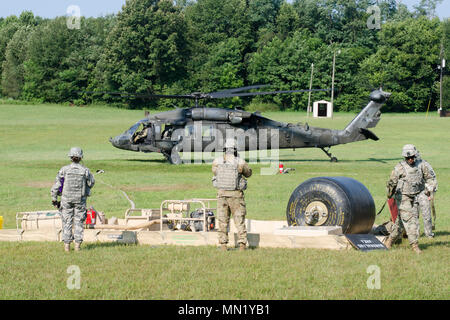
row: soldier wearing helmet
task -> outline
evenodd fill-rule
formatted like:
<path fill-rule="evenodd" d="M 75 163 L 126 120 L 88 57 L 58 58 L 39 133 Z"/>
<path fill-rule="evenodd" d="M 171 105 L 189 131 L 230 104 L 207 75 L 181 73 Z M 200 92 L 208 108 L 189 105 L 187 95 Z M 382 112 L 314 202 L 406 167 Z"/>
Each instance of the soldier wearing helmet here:
<path fill-rule="evenodd" d="M 245 225 L 246 207 L 244 196 L 244 191 L 247 187 L 247 182 L 245 178 L 249 178 L 252 174 L 252 171 L 244 160 L 239 157 L 234 139 L 227 139 L 224 150 L 224 155 L 214 160 L 212 165 L 213 179 L 213 186 L 218 189 L 217 196 L 217 211 L 219 228 L 218 232 L 219 236 L 219 243 L 222 250 L 227 250 L 228 238 L 228 230 L 231 214 L 233 215 L 234 223 L 238 233 L 239 250 L 245 250 L 247 242 L 247 233 Z"/>
<path fill-rule="evenodd" d="M 90 194 L 90 189 L 94 186 L 95 182 L 94 178 L 89 169 L 80 164 L 83 157 L 83 152 L 81 148 L 73 147 L 70 150 L 68 155 L 72 162 L 71 164 L 61 168 L 56 176 L 55 183 L 51 189 L 52 205 L 61 209 L 62 225 L 63 229 L 62 236 L 65 251 L 70 251 L 70 243 L 75 240 L 75 250 L 80 250 L 84 231 L 83 225 L 86 218 L 86 199 Z M 61 203 L 57 201 L 58 196 L 61 196 Z"/>
<path fill-rule="evenodd" d="M 394 168 L 387 183 L 387 198 L 395 197 L 399 212 L 392 231 L 385 244 L 389 249 L 394 241 L 403 234 L 403 229 L 405 229 L 410 244 L 415 252 L 420 253 L 421 251 L 418 245 L 419 231 L 419 214 L 418 207 L 419 195 L 422 191 L 429 192 L 435 189 L 436 185 L 436 178 L 434 172 L 429 169 L 423 162 L 417 159 L 418 153 L 414 145 L 408 144 L 403 147 L 402 154 L 404 160 L 397 164 Z"/>
<path fill-rule="evenodd" d="M 428 162 L 421 158 L 419 151 L 417 151 L 416 160 L 422 162 L 432 176 L 434 176 L 433 183 L 432 185 L 425 184 L 425 188 L 419 193 L 418 197 L 419 211 L 422 215 L 424 228 L 424 233 L 426 237 L 430 238 L 434 238 L 434 234 L 432 230 L 434 229 L 434 221 L 432 217 L 432 211 L 433 209 L 434 219 L 435 219 L 434 199 L 434 195 L 437 190 L 437 181 L 435 173 L 432 167 Z"/>

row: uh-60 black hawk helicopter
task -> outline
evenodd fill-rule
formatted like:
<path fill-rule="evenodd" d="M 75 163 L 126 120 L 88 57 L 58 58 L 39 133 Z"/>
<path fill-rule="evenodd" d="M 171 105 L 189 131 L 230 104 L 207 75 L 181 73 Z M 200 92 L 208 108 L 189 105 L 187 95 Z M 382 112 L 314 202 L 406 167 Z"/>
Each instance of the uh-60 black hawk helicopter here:
<path fill-rule="evenodd" d="M 380 119 L 380 108 L 391 94 L 380 89 L 371 92 L 369 102 L 357 116 L 342 130 L 313 127 L 306 124 L 294 124 L 275 121 L 262 116 L 259 112 L 250 113 L 239 109 L 215 108 L 199 107 L 198 102 L 202 99 L 212 99 L 315 91 L 328 91 L 328 89 L 297 90 L 258 92 L 242 92 L 267 86 L 268 85 L 256 85 L 205 94 L 201 93 L 194 93 L 186 95 L 147 95 L 143 97 L 156 98 L 195 99 L 195 107 L 189 108 L 180 108 L 151 115 L 146 114 L 146 118 L 139 121 L 123 133 L 109 140 L 113 146 L 121 149 L 139 152 L 155 152 L 162 153 L 171 164 L 179 164 L 184 163 L 178 152 L 206 152 L 223 151 L 226 138 L 230 137 L 230 131 L 237 139 L 237 151 L 307 148 L 319 148 L 325 152 L 332 162 L 338 161 L 329 151 L 332 146 L 369 139 L 378 140 L 377 136 L 367 129 L 376 126 Z"/>

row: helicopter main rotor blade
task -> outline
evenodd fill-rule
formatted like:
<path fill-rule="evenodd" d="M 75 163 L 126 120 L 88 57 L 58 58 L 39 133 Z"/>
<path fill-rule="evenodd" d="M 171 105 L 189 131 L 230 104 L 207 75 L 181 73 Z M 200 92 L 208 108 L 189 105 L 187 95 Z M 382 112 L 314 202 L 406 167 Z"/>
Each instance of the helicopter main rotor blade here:
<path fill-rule="evenodd" d="M 236 93 L 242 91 L 250 90 L 253 89 L 257 89 L 272 86 L 270 85 L 251 85 L 253 86 L 248 86 L 237 88 L 223 90 L 211 93 L 209 93 L 209 95 L 212 99 L 213 98 L 217 95 L 228 93 Z"/>
<path fill-rule="evenodd" d="M 157 98 L 155 99 L 162 98 L 166 98 L 185 99 L 195 99 L 197 98 L 193 95 L 172 95 L 152 94 L 136 94 L 124 92 L 109 92 L 89 91 L 78 91 L 77 93 L 98 94 L 102 94 L 119 95 L 123 97 L 147 98 Z"/>
<path fill-rule="evenodd" d="M 241 97 L 250 96 L 265 95 L 278 94 L 295 93 L 308 92 L 325 91 L 329 91 L 332 89 L 314 89 L 308 90 L 310 89 L 305 89 L 303 90 L 294 90 L 274 91 L 260 92 L 240 93 L 222 93 L 224 94 L 219 93 L 215 94 L 212 98 L 222 98 Z"/>
<path fill-rule="evenodd" d="M 236 97 L 241 97 L 263 95 L 283 94 L 292 93 L 312 92 L 321 91 L 329 91 L 332 89 L 315 89 L 293 90 L 270 91 L 262 92 L 240 92 L 242 91 L 267 87 L 272 85 L 253 85 L 249 86 L 231 89 L 210 93 L 204 94 L 206 93 L 196 92 L 190 94 L 178 95 L 152 94 L 142 94 L 122 92 L 85 91 L 77 91 L 77 93 L 96 94 L 100 94 L 119 95 L 122 97 L 141 98 L 154 99 L 159 99 L 163 98 L 168 99 L 191 99 L 197 101 L 201 99 L 216 99 Z"/>

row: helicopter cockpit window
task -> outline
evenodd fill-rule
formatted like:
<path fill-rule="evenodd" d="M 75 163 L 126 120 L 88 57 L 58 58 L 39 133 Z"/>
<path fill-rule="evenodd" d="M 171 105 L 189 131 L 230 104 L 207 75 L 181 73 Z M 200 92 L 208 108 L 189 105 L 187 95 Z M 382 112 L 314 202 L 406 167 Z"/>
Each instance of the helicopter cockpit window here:
<path fill-rule="evenodd" d="M 146 138 L 147 138 L 149 131 L 151 127 L 151 124 L 146 122 L 139 122 L 135 132 L 132 137 L 132 139 L 133 143 L 137 144 L 139 143 L 143 143 Z"/>
<path fill-rule="evenodd" d="M 173 126 L 171 125 L 166 124 L 164 127 L 164 128 L 162 132 L 162 139 L 167 139 L 171 138 L 173 131 Z"/>
<path fill-rule="evenodd" d="M 148 120 L 146 119 L 144 119 L 139 121 L 128 129 L 125 133 L 132 135 L 139 129 L 142 124 L 148 124 Z"/>

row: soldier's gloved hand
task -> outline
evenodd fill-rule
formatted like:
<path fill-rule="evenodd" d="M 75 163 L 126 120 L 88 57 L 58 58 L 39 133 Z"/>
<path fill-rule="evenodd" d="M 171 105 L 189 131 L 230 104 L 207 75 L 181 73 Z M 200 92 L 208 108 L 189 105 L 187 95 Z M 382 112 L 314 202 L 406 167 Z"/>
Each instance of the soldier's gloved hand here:
<path fill-rule="evenodd" d="M 52 200 L 52 205 L 57 208 L 59 208 L 59 202 L 56 200 Z"/>

